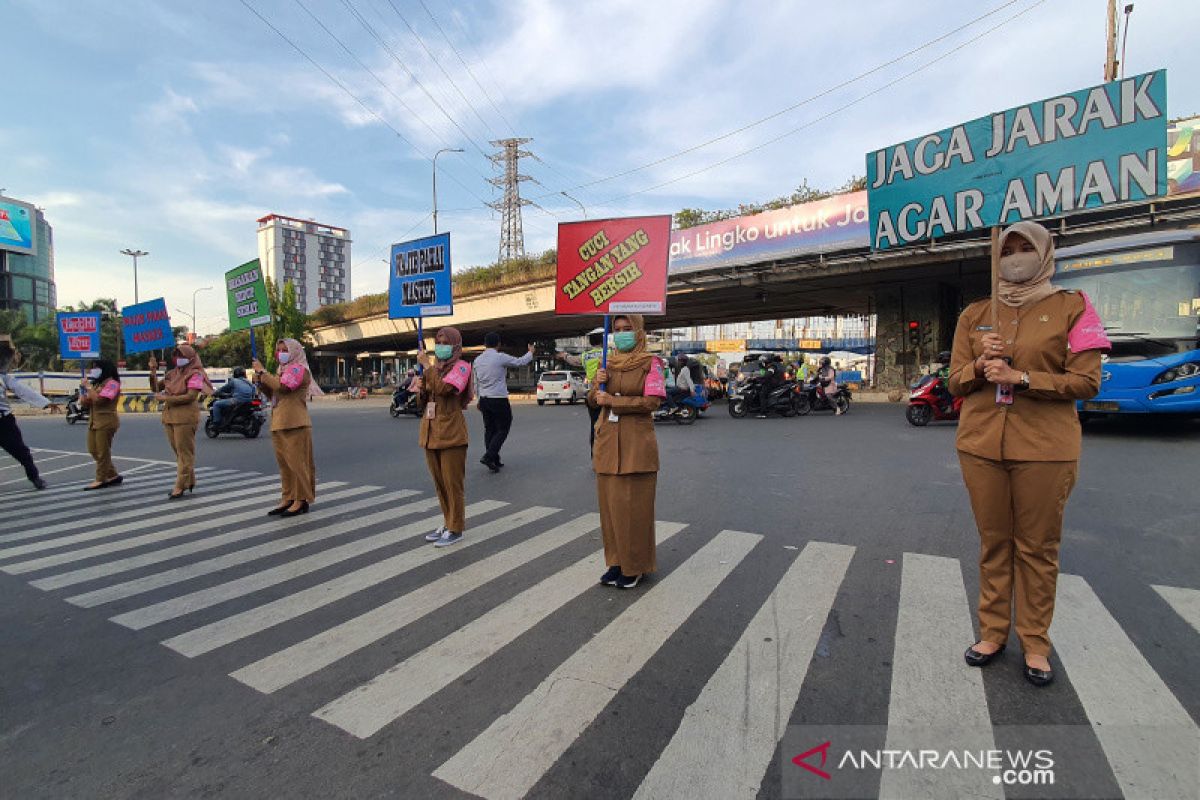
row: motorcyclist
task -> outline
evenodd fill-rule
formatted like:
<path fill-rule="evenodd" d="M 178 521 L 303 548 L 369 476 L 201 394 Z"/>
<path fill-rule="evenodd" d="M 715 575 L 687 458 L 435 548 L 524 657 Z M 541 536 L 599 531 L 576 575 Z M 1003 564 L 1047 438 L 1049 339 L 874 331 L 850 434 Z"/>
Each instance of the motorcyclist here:
<path fill-rule="evenodd" d="M 770 358 L 763 356 L 763 375 L 759 389 L 759 411 L 758 418 L 762 419 L 766 418 L 769 405 L 769 397 L 772 391 L 783 381 L 785 369 L 779 354 Z"/>
<path fill-rule="evenodd" d="M 674 387 L 668 390 L 667 403 L 669 407 L 675 407 L 683 400 L 694 394 L 695 386 L 688 364 L 688 359 L 686 355 L 679 355 L 677 359 L 677 367 L 674 373 Z"/>
<path fill-rule="evenodd" d="M 931 373 L 939 380 L 933 391 L 943 409 L 951 407 L 953 403 L 953 397 L 948 389 L 948 383 L 950 372 L 951 351 L 942 351 L 936 356 L 937 370 Z"/>
<path fill-rule="evenodd" d="M 410 396 L 414 393 L 413 388 L 413 384 L 417 377 L 415 369 L 410 368 L 401 379 L 393 396 L 393 404 L 399 408 L 403 408 Z"/>
<path fill-rule="evenodd" d="M 212 412 L 213 424 L 218 428 L 223 424 L 227 412 L 232 412 L 239 404 L 252 402 L 256 394 L 255 388 L 246 378 L 246 370 L 240 366 L 234 368 L 230 379 L 219 389 L 214 392 L 215 401 L 212 406 Z"/>
<path fill-rule="evenodd" d="M 826 356 L 821 359 L 819 368 L 817 372 L 818 396 L 828 404 L 833 405 L 831 396 L 837 392 L 836 375 L 836 369 L 832 366 L 831 357 Z M 842 412 L 842 408 L 835 408 L 835 414 L 839 416 Z"/>

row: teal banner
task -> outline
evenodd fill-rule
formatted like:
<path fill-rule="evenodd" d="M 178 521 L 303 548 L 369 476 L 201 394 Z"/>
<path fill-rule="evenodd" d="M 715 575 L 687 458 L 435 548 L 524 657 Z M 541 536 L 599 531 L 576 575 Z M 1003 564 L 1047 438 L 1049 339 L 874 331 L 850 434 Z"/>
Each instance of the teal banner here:
<path fill-rule="evenodd" d="M 872 248 L 880 250 L 965 231 L 1165 195 L 1167 191 L 1166 147 L 1167 141 L 1166 70 L 1159 70 L 1009 109 L 868 154 L 866 163 Z"/>

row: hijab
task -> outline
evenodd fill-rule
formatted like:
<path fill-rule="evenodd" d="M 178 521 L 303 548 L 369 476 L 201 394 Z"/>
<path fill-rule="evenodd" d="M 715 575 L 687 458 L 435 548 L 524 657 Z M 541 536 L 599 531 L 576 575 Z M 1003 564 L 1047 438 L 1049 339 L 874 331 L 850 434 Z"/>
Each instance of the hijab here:
<path fill-rule="evenodd" d="M 462 353 L 462 336 L 459 330 L 453 327 L 448 326 L 440 328 L 437 332 L 437 336 L 441 336 L 445 340 L 444 343 L 452 346 L 452 352 L 449 358 L 443 361 L 438 359 L 437 365 L 441 378 L 447 376 L 455 363 L 461 359 Z M 468 380 L 467 385 L 460 393 L 465 403 L 470 403 L 473 397 L 473 390 L 472 381 Z"/>
<path fill-rule="evenodd" d="M 308 385 L 307 395 L 308 399 L 325 394 L 317 384 L 316 379 L 307 360 L 304 348 L 299 341 L 291 338 L 282 338 L 276 345 L 276 353 L 280 344 L 284 345 L 289 355 L 289 360 L 286 366 L 299 365 L 307 371 L 310 379 Z"/>
<path fill-rule="evenodd" d="M 1032 305 L 1057 292 L 1059 288 L 1049 283 L 1054 273 L 1054 247 L 1051 235 L 1041 224 L 1028 221 L 1020 221 L 1006 228 L 1001 234 L 998 246 L 1003 250 L 1004 244 L 1011 235 L 1018 235 L 1031 243 L 1040 265 L 1033 275 L 1021 281 L 1006 280 L 1004 276 L 1005 269 L 1002 262 L 999 280 L 998 299 L 1007 306 L 1017 308 Z"/>
<path fill-rule="evenodd" d="M 171 395 L 184 395 L 189 392 L 188 383 L 194 375 L 200 375 L 203 380 L 203 387 L 199 392 L 204 396 L 211 395 L 214 391 L 197 351 L 189 344 L 180 344 L 175 349 L 175 358 L 181 357 L 188 360 L 188 364 L 183 367 L 173 367 L 164 374 L 163 385 L 167 393 Z"/>
<path fill-rule="evenodd" d="M 614 349 L 609 355 L 607 361 L 607 370 L 612 371 L 623 371 L 643 369 L 648 369 L 655 356 L 647 351 L 647 341 L 643 316 L 639 314 L 619 314 L 614 317 L 613 321 L 623 318 L 630 322 L 635 336 L 635 344 L 632 350 L 627 352 L 621 352 Z"/>

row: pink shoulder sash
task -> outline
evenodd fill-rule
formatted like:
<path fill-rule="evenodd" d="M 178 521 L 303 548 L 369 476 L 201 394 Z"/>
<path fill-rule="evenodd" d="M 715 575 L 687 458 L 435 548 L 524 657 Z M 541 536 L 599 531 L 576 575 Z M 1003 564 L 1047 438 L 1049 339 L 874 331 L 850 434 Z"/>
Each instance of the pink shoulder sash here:
<path fill-rule="evenodd" d="M 1079 292 L 1085 303 L 1084 312 L 1069 332 L 1068 341 L 1070 351 L 1076 353 L 1092 350 L 1110 351 L 1112 346 L 1105 332 L 1103 323 L 1086 294 Z"/>

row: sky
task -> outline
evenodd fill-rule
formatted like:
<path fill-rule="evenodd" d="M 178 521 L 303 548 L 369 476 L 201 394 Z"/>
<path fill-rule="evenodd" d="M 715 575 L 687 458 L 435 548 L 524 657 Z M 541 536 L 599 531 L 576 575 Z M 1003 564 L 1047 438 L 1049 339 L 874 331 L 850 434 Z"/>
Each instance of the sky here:
<path fill-rule="evenodd" d="M 0 0 L 7 70 L 0 89 L 0 189 L 42 207 L 54 230 L 59 304 L 115 296 L 122 305 L 133 302 L 132 267 L 123 247 L 150 251 L 139 263 L 140 299 L 165 296 L 175 324 L 184 324 L 196 289 L 199 333 L 216 333 L 227 325 L 222 273 L 257 256 L 256 219 L 272 212 L 350 229 L 353 295 L 386 290 L 388 245 L 431 233 L 431 157 L 441 148 L 463 148 L 438 157 L 439 230 L 450 231 L 455 269 L 496 261 L 501 217 L 484 204 L 500 198 L 489 140 L 529 136 L 521 195 L 538 203 L 523 210 L 525 250 L 533 255 L 554 246 L 558 222 L 592 218 L 726 208 L 788 194 L 800 184 L 831 188 L 865 172 L 865 153 L 988 113 L 1102 82 L 1105 0 L 851 0 L 841 3 L 692 0 L 506 0 L 215 0 L 205 3 L 140 0 L 106 3 L 69 0 Z M 1200 80 L 1193 79 L 1200 4 L 1186 0 L 1139 0 L 1129 22 L 1127 75 L 1166 67 L 1170 116 L 1200 114 Z"/>

